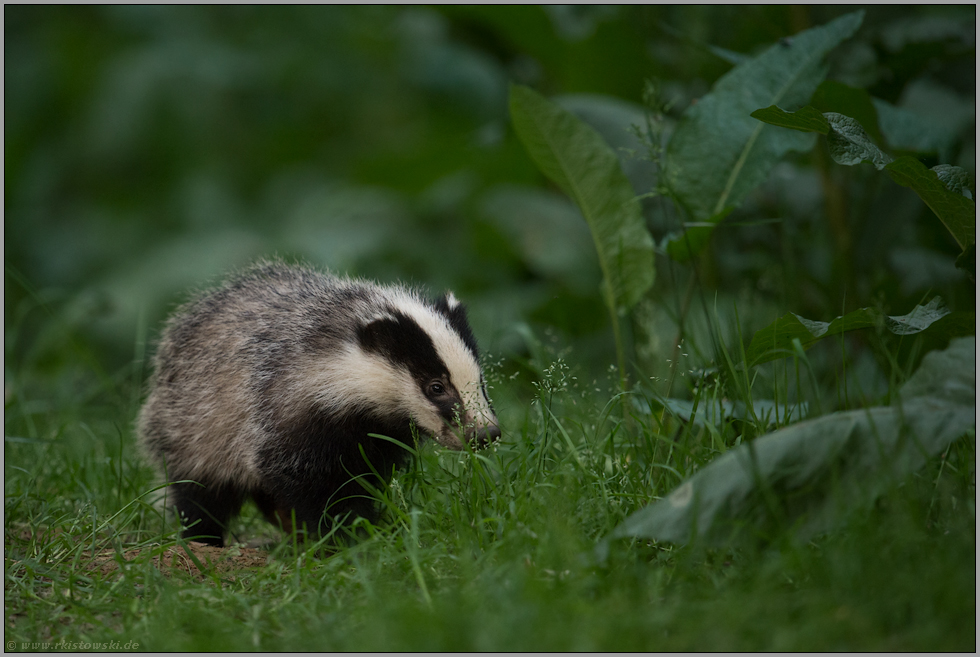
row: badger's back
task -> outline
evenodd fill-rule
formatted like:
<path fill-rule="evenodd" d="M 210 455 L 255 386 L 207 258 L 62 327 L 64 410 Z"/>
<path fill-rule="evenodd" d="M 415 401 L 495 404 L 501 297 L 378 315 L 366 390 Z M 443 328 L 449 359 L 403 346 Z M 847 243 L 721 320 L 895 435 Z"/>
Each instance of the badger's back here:
<path fill-rule="evenodd" d="M 139 432 L 145 448 L 158 460 L 166 460 L 167 470 L 186 478 L 213 476 L 245 482 L 254 480 L 256 472 L 254 449 L 261 440 L 261 424 L 255 416 L 255 385 L 263 376 L 262 371 L 274 352 L 290 348 L 291 317 L 303 315 L 294 295 L 288 294 L 275 301 L 276 290 L 293 283 L 291 270 L 277 271 L 271 268 L 265 272 L 254 271 L 218 289 L 200 296 L 181 307 L 166 324 L 156 353 L 148 398 L 140 415 Z"/>
<path fill-rule="evenodd" d="M 368 434 L 382 434 L 410 444 L 413 422 L 451 448 L 457 439 L 443 427 L 448 414 L 418 391 L 442 368 L 480 389 L 477 403 L 466 402 L 468 419 L 499 435 L 480 377 L 475 344 L 462 311 L 451 295 L 433 305 L 411 290 L 334 277 L 306 268 L 274 262 L 259 264 L 182 306 L 165 326 L 155 358 L 149 394 L 138 422 L 142 446 L 172 481 L 193 480 L 202 486 L 177 488 L 178 508 L 185 517 L 195 513 L 179 507 L 205 506 L 235 511 L 245 497 L 253 496 L 268 517 L 301 511 L 307 523 L 331 501 L 362 497 L 364 488 L 349 486 L 352 478 L 372 470 L 384 472 L 400 462 L 407 451 L 388 441 L 368 439 Z M 365 504 L 354 502 L 341 507 L 367 516 Z M 205 528 L 215 513 L 210 507 L 200 521 Z"/>

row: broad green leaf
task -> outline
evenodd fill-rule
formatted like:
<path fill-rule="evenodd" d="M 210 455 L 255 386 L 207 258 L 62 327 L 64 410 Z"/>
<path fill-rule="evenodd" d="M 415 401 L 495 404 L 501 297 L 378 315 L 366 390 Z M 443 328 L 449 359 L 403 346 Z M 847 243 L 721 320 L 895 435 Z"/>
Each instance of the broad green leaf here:
<path fill-rule="evenodd" d="M 594 129 L 617 155 L 622 169 L 631 183 L 634 190 L 646 192 L 657 187 L 657 164 L 648 158 L 635 157 L 636 153 L 644 152 L 648 147 L 636 133 L 635 127 L 646 125 L 647 111 L 645 106 L 602 94 L 579 93 L 556 96 L 549 99 L 554 103 L 570 112 Z"/>
<path fill-rule="evenodd" d="M 559 107 L 527 87 L 512 85 L 510 96 L 510 110 L 516 132 L 538 168 L 578 205 L 589 226 L 603 273 L 604 296 L 611 310 L 621 313 L 633 306 L 654 282 L 653 241 L 644 223 L 639 202 L 614 153 L 598 133 L 571 113 Z"/>
<path fill-rule="evenodd" d="M 830 131 L 830 124 L 821 112 L 810 106 L 805 106 L 794 112 L 787 112 L 774 105 L 767 108 L 757 110 L 751 113 L 751 117 L 772 125 L 788 128 L 805 132 L 815 132 L 825 135 Z"/>
<path fill-rule="evenodd" d="M 949 190 L 974 200 L 976 196 L 975 182 L 971 174 L 966 170 L 959 167 L 946 164 L 939 164 L 931 169 Z"/>
<path fill-rule="evenodd" d="M 975 184 L 970 174 L 961 168 L 948 165 L 939 165 L 930 170 L 913 157 L 905 156 L 895 159 L 882 151 L 874 144 L 859 122 L 850 117 L 832 112 L 823 113 L 831 129 L 826 134 L 831 155 L 837 163 L 851 166 L 868 160 L 879 170 L 885 169 L 894 181 L 915 191 L 945 225 L 963 249 L 975 242 L 976 213 L 975 206 Z M 793 114 L 774 107 L 757 110 L 751 115 L 761 121 L 795 129 L 820 131 L 813 115 L 816 110 L 808 105 Z"/>
<path fill-rule="evenodd" d="M 717 426 L 729 420 L 751 420 L 757 418 L 771 425 L 786 424 L 802 420 L 808 412 L 808 405 L 804 403 L 794 405 L 778 404 L 772 400 L 762 399 L 752 399 L 751 411 L 743 401 L 735 401 L 715 399 L 700 399 L 695 407 L 694 401 L 669 398 L 655 400 L 655 402 L 686 422 L 691 422 L 699 426 L 709 424 Z M 633 401 L 635 407 L 642 412 L 649 413 L 652 409 L 648 400 L 634 396 Z"/>
<path fill-rule="evenodd" d="M 835 319 L 829 323 L 810 320 L 790 312 L 754 334 L 746 353 L 747 362 L 752 366 L 791 355 L 793 340 L 799 340 L 805 350 L 816 341 L 848 331 L 881 326 L 898 335 L 906 335 L 923 331 L 936 321 L 949 314 L 940 297 L 936 297 L 926 304 L 915 307 L 909 314 L 902 316 L 887 316 L 872 308 L 862 308 Z"/>
<path fill-rule="evenodd" d="M 860 123 L 853 118 L 833 112 L 829 112 L 824 115 L 830 125 L 831 129 L 827 136 L 830 153 L 834 160 L 840 164 L 847 165 L 854 165 L 869 160 L 879 171 L 894 160 L 874 144 Z"/>
<path fill-rule="evenodd" d="M 840 164 L 851 166 L 868 160 L 880 170 L 894 159 L 875 145 L 861 124 L 853 118 L 834 112 L 821 113 L 814 107 L 808 105 L 795 112 L 787 112 L 774 106 L 752 112 L 751 116 L 763 122 L 804 132 L 816 132 L 827 136 L 830 153 L 834 160 Z"/>
<path fill-rule="evenodd" d="M 939 218 L 951 233 L 963 249 L 975 242 L 976 216 L 975 201 L 947 188 L 935 170 L 928 169 L 914 157 L 903 156 L 888 164 L 885 169 L 896 183 L 913 189 Z"/>
<path fill-rule="evenodd" d="M 907 109 L 898 107 L 878 98 L 873 98 L 872 101 L 876 111 L 881 132 L 887 145 L 894 150 L 930 153 L 945 154 L 956 139 L 955 133 L 948 126 L 931 121 Z M 835 110 L 855 118 L 860 118 L 845 111 Z"/>
<path fill-rule="evenodd" d="M 875 105 L 871 96 L 866 90 L 852 87 L 834 80 L 824 80 L 817 89 L 810 101 L 812 107 L 822 113 L 835 112 L 853 118 L 858 121 L 867 132 L 875 143 L 884 143 L 878 124 L 878 116 Z"/>
<path fill-rule="evenodd" d="M 864 12 L 853 12 L 824 25 L 799 33 L 790 41 L 782 41 L 734 68 L 716 82 L 712 90 L 687 109 L 666 150 L 667 181 L 674 196 L 687 210 L 693 222 L 718 221 L 726 208 L 736 208 L 748 193 L 765 180 L 774 165 L 790 150 L 805 151 L 813 148 L 814 138 L 806 134 L 769 128 L 749 116 L 755 109 L 775 105 L 792 107 L 806 104 L 827 72 L 822 58 L 832 49 L 855 32 L 862 22 Z"/>
<path fill-rule="evenodd" d="M 678 487 L 670 495 L 631 515 L 596 547 L 601 559 L 608 551 L 609 541 L 621 537 L 639 537 L 682 544 L 696 538 L 709 544 L 726 545 L 741 536 L 765 534 L 792 526 L 801 540 L 830 528 L 852 508 L 870 504 L 885 488 L 909 475 L 975 426 L 975 337 L 955 339 L 945 351 L 927 353 L 917 373 L 902 387 L 893 406 L 834 413 L 787 427 L 725 452 Z"/>
<path fill-rule="evenodd" d="M 823 113 L 835 112 L 854 119 L 866 130 L 873 143 L 880 144 L 886 143 L 894 149 L 923 152 L 939 152 L 947 148 L 950 142 L 955 138 L 945 126 L 932 124 L 918 115 L 906 109 L 896 107 L 880 99 L 872 97 L 866 90 L 851 87 L 835 81 L 825 80 L 817 89 L 810 101 L 810 105 L 802 107 L 794 113 L 784 111 L 774 107 L 758 110 L 752 113 L 753 117 L 773 125 L 827 134 L 827 130 L 821 125 L 804 123 L 802 117 L 815 118 L 814 112 Z"/>

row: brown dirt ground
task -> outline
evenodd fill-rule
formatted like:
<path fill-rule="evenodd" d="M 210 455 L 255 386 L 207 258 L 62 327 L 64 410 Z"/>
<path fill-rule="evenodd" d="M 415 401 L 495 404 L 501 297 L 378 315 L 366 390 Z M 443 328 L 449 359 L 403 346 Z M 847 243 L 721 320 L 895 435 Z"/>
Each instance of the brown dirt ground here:
<path fill-rule="evenodd" d="M 109 576 L 129 566 L 129 562 L 142 562 L 148 558 L 164 575 L 178 570 L 202 580 L 206 573 L 216 572 L 223 576 L 231 575 L 233 580 L 236 572 L 250 570 L 266 566 L 268 562 L 268 551 L 251 545 L 220 548 L 193 541 L 186 543 L 186 550 L 180 546 L 174 545 L 163 548 L 159 545 L 128 549 L 122 552 L 122 564 L 118 561 L 116 551 L 110 547 L 93 553 L 89 550 L 83 551 L 80 563 L 83 568 L 100 573 L 103 577 Z M 22 527 L 14 533 L 18 542 L 27 543 L 36 538 L 47 539 L 47 529 Z M 68 543 L 77 545 L 82 539 L 71 537 Z M 268 545 L 274 542 L 267 540 L 256 540 L 256 544 Z M 63 538 L 63 531 L 55 530 L 54 534 Z"/>
<path fill-rule="evenodd" d="M 180 546 L 172 546 L 162 549 L 158 546 L 138 549 L 131 549 L 122 553 L 123 562 L 142 561 L 147 553 L 154 553 L 148 558 L 164 574 L 175 570 L 184 572 L 197 578 L 203 578 L 206 573 L 214 571 L 222 575 L 233 575 L 240 571 L 264 567 L 268 562 L 268 556 L 265 551 L 254 548 L 233 546 L 221 548 L 195 542 L 188 542 L 185 549 Z M 96 553 L 89 562 L 91 569 L 99 571 L 103 576 L 108 576 L 121 569 L 116 553 L 112 548 Z"/>

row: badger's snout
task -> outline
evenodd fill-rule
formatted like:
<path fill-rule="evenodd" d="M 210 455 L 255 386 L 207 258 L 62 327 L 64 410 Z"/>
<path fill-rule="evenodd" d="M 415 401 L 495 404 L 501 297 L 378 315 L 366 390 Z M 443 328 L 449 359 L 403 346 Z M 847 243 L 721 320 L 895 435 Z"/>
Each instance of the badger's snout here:
<path fill-rule="evenodd" d="M 476 448 L 484 448 L 490 445 L 500 438 L 501 432 L 499 426 L 496 422 L 477 429 L 468 435 L 469 441 L 472 446 Z"/>
<path fill-rule="evenodd" d="M 500 438 L 501 432 L 497 418 L 491 409 L 485 408 L 469 412 L 466 417 L 465 436 L 468 444 L 475 449 L 485 448 Z"/>
<path fill-rule="evenodd" d="M 458 451 L 463 450 L 466 444 L 475 449 L 485 448 L 501 437 L 501 431 L 496 416 L 488 419 L 475 422 L 469 422 L 462 425 L 452 422 L 446 422 L 443 430 L 434 436 L 437 443 L 447 449 Z"/>

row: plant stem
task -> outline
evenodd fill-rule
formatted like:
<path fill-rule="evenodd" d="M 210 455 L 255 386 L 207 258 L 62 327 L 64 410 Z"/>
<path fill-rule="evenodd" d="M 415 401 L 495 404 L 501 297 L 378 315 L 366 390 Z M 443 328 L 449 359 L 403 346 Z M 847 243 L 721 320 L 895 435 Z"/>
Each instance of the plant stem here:
<path fill-rule="evenodd" d="M 617 358 L 617 368 L 619 373 L 620 383 L 620 393 L 627 393 L 627 383 L 628 385 L 625 361 L 625 352 L 621 332 L 619 318 L 610 280 L 604 273 L 604 294 L 611 319 Z M 623 421 L 625 422 L 629 419 L 627 396 L 623 394 Z"/>

